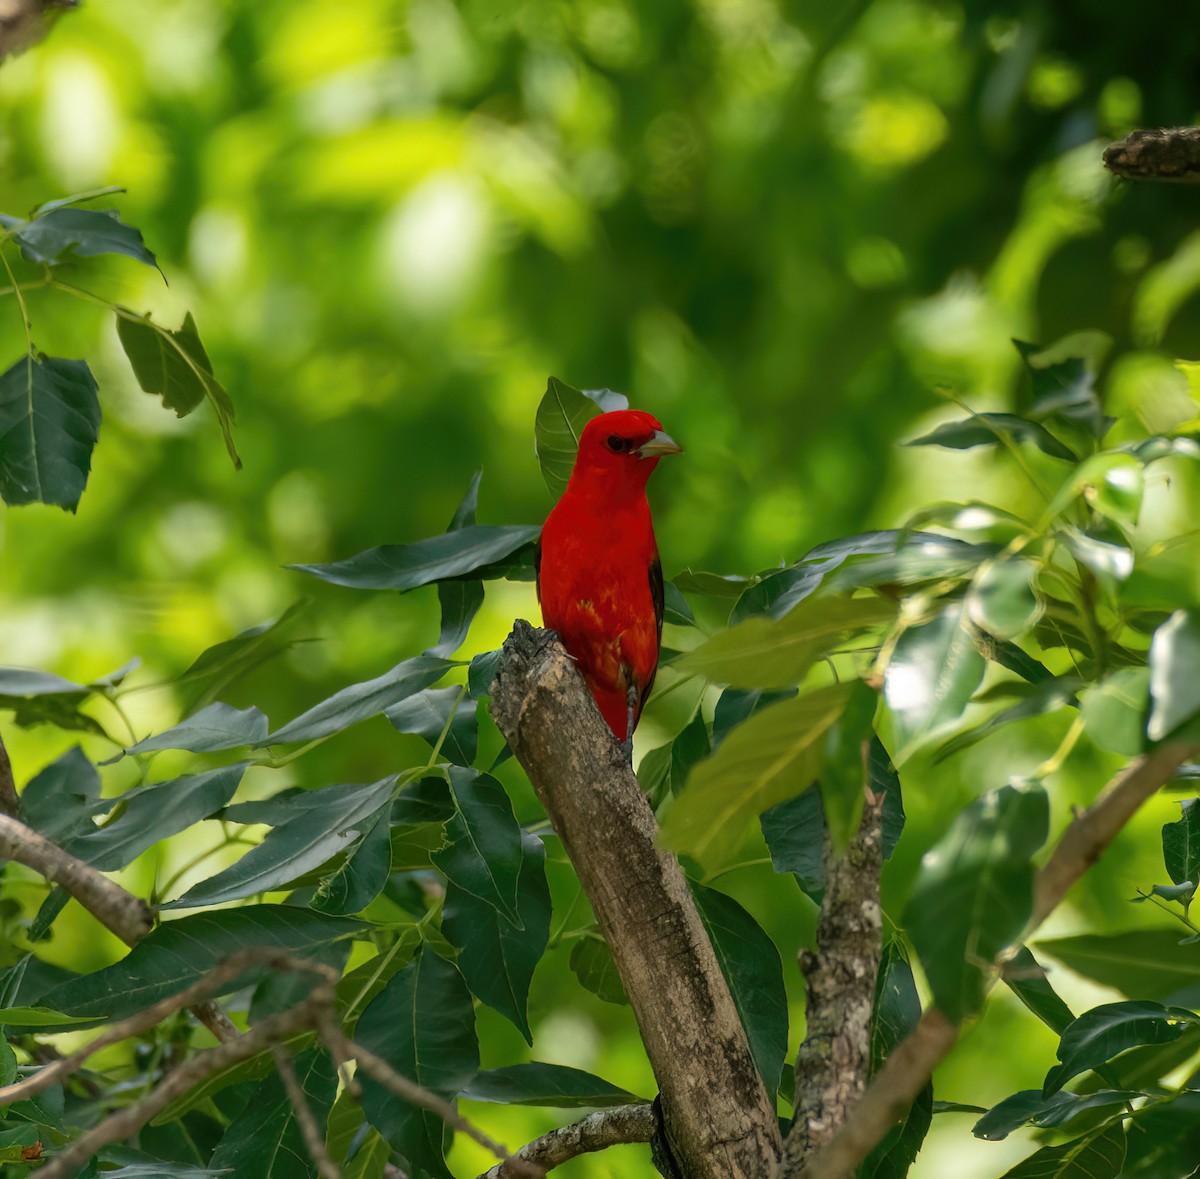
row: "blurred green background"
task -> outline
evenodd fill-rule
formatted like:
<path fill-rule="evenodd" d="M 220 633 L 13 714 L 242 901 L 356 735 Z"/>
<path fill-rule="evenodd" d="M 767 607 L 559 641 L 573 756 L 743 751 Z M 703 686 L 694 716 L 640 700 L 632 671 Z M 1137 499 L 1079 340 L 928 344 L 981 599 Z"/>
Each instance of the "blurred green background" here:
<path fill-rule="evenodd" d="M 550 506 L 532 448 L 532 416 L 550 372 L 579 387 L 614 387 L 659 417 L 688 453 L 656 474 L 652 494 L 665 567 L 752 573 L 848 532 L 895 525 L 928 502 L 1011 493 L 1003 455 L 898 449 L 960 397 L 976 409 L 1012 407 L 1022 394 L 1012 336 L 1047 344 L 1075 332 L 1100 360 L 1110 405 L 1135 378 L 1185 397 L 1186 381 L 1163 357 L 1200 358 L 1200 206 L 1192 186 L 1119 185 L 1100 168 L 1101 147 L 1134 127 L 1191 123 L 1200 107 L 1200 26 L 1166 5 L 930 2 L 778 3 L 773 0 L 526 0 L 255 0 L 89 0 L 37 49 L 0 67 L 0 210 L 18 214 L 51 197 L 110 183 L 129 188 L 115 203 L 144 233 L 171 283 L 123 259 L 80 263 L 76 281 L 174 327 L 189 308 L 238 412 L 243 472 L 233 472 L 207 408 L 180 422 L 135 387 L 108 316 L 50 293 L 30 295 L 35 342 L 49 354 L 88 357 L 100 382 L 105 422 L 78 517 L 40 506 L 0 514 L 0 660 L 86 679 L 140 655 L 145 685 L 182 670 L 203 647 L 279 613 L 301 595 L 315 599 L 297 633 L 315 637 L 226 697 L 284 720 L 348 681 L 368 678 L 435 641 L 438 617 L 432 588 L 404 598 L 336 590 L 280 568 L 441 532 L 475 468 L 484 467 L 480 522 L 536 523 Z M 646 1092 L 650 1083 L 627 1008 L 606 1007 L 575 985 L 559 954 L 534 980 L 536 1051 Z M 950 812 L 1054 749 L 1065 721 L 1032 722 L 1025 745 L 904 773 L 911 824 L 889 884 L 900 893 Z M 939 1097 L 987 1104 L 1040 1079 L 1052 1056 L 1051 1036 L 1001 997 L 939 1076 Z M 1171 812 L 1166 803 L 1116 850 L 1117 877 L 1083 891 L 1057 931 L 1135 923 L 1124 897 L 1161 874 L 1153 831 Z M 408 761 L 406 742 L 379 719 L 324 747 L 288 771 L 305 785 L 371 780 Z M 778 939 L 792 995 L 800 990 L 793 954 L 814 921 L 801 893 L 760 866 L 721 879 Z M 913 1176 L 993 1176 L 1028 1151 L 1028 1134 L 994 1145 L 969 1138 L 969 1117 L 940 1116 Z M 515 616 L 536 612 L 530 585 L 493 583 L 466 653 L 496 647 Z M 83 918 L 61 927 L 47 954 L 82 969 L 118 955 Z M 650 1176 L 642 1149 L 626 1148 L 564 1167 L 563 1176 Z M 20 781 L 62 748 L 62 735 L 43 729 L 10 734 Z M 1057 817 L 1093 792 L 1112 762 L 1098 753 L 1062 775 Z M 547 1126 L 548 1113 L 478 1108 L 478 1116 L 510 1146 Z M 127 697 L 138 735 L 175 719 L 170 691 Z M 485 1064 L 509 1063 L 524 1049 L 511 1028 L 484 1011 Z M 11 299 L 0 303 L 0 362 L 23 351 L 21 324 Z M 648 716 L 643 749 L 667 736 L 679 710 L 666 701 Z M 1104 994 L 1064 978 L 1063 992 L 1083 1006 Z M 486 1160 L 460 1145 L 451 1162 L 465 1176 Z M 163 866 L 141 864 L 126 877 L 145 888 Z M 523 818 L 536 809 L 511 776 Z"/>

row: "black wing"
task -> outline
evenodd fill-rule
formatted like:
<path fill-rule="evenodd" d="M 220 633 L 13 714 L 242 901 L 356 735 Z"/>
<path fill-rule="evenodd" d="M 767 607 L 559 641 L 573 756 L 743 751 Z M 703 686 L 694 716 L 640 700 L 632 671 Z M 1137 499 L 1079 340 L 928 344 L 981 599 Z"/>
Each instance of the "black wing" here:
<path fill-rule="evenodd" d="M 655 613 L 658 643 L 661 647 L 665 605 L 665 597 L 663 573 L 660 559 L 656 556 L 652 561 L 649 568 L 649 585 Z M 638 707 L 638 717 L 648 699 L 656 677 L 657 663 L 647 681 L 641 688 Z"/>
<path fill-rule="evenodd" d="M 540 568 L 542 557 L 542 540 L 540 534 L 535 545 L 535 550 L 533 563 L 535 574 L 535 583 L 538 601 L 540 606 Z"/>

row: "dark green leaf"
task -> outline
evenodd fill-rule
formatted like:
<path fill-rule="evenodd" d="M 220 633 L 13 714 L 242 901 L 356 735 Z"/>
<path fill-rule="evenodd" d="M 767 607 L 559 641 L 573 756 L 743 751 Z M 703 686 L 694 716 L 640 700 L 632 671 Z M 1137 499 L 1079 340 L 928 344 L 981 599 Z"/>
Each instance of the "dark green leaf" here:
<path fill-rule="evenodd" d="M 855 599 L 823 596 L 807 598 L 782 619 L 753 618 L 717 635 L 682 657 L 677 664 L 681 671 L 703 674 L 714 682 L 745 688 L 786 688 L 802 681 L 812 666 L 848 636 L 860 630 L 885 623 L 895 616 L 896 606 L 879 598 Z"/>
<path fill-rule="evenodd" d="M 455 803 L 446 780 L 438 775 L 422 778 L 405 787 L 396 798 L 392 811 L 393 824 L 412 826 L 449 821 L 455 813 Z"/>
<path fill-rule="evenodd" d="M 686 568 L 673 578 L 676 588 L 685 593 L 693 593 L 719 599 L 740 597 L 747 587 L 754 585 L 761 579 L 757 576 L 727 575 Z"/>
<path fill-rule="evenodd" d="M 957 721 L 981 682 L 985 666 L 970 633 L 963 623 L 961 606 L 947 606 L 933 621 L 903 631 L 885 669 L 884 698 L 893 716 L 897 760 L 902 761 L 934 732 Z"/>
<path fill-rule="evenodd" d="M 825 733 L 842 716 L 849 686 L 834 685 L 773 704 L 757 712 L 729 735 L 712 756 L 699 763 L 690 774 L 686 788 L 667 814 L 662 837 L 665 844 L 703 861 L 718 858 L 734 850 L 751 822 L 764 810 L 803 791 L 820 773 Z"/>
<path fill-rule="evenodd" d="M 960 814 L 942 840 L 925 857 L 906 912 L 906 928 L 918 953 L 938 1009 L 956 1022 L 978 1010 L 986 991 L 989 965 L 1020 933 L 1032 912 L 1033 874 L 1032 857 L 1047 837 L 1049 817 L 1047 796 L 1042 788 L 1006 786 L 975 801 Z"/>
<path fill-rule="evenodd" d="M 1053 988 L 1044 970 L 1027 947 L 1023 946 L 1006 964 L 1003 975 L 1004 981 L 1026 1007 L 1058 1035 L 1075 1019 L 1074 1014 Z"/>
<path fill-rule="evenodd" d="M 535 416 L 535 444 L 541 470 L 548 487 L 556 498 L 565 488 L 573 467 L 580 434 L 587 421 L 600 413 L 627 407 L 628 403 L 624 397 L 609 390 L 580 392 L 551 375 Z"/>
<path fill-rule="evenodd" d="M 778 872 L 791 872 L 803 892 L 819 905 L 823 896 L 825 877 L 823 851 L 825 826 L 819 791 L 809 788 L 797 796 L 764 811 L 760 818 L 763 835 L 770 853 L 774 869 Z"/>
<path fill-rule="evenodd" d="M 78 976 L 52 988 L 38 998 L 38 1005 L 81 1017 L 119 1019 L 182 990 L 229 955 L 246 948 L 263 948 L 301 956 L 335 938 L 354 935 L 364 927 L 358 922 L 289 906 L 250 905 L 240 908 L 194 914 L 160 924 L 119 962 L 90 974 Z M 253 968 L 229 983 L 221 993 L 236 991 L 261 977 L 265 968 Z"/>
<path fill-rule="evenodd" d="M 1084 1095 L 1060 1090 L 1045 1098 L 1040 1090 L 1022 1090 L 1003 1100 L 987 1112 L 973 1127 L 973 1133 L 976 1137 L 990 1141 L 1002 1140 L 1015 1130 L 1027 1124 L 1042 1128 L 1051 1128 L 1065 1125 L 1078 1115 L 1092 1109 L 1126 1104 L 1144 1095 L 1138 1091 L 1106 1089 Z"/>
<path fill-rule="evenodd" d="M 1094 375 L 1087 361 L 1081 357 L 1070 357 L 1058 361 L 1049 359 L 1037 345 L 1013 340 L 1031 374 L 1033 397 L 1032 417 L 1039 418 L 1055 417 L 1083 426 L 1099 440 L 1115 419 L 1104 416 L 1094 386 Z"/>
<path fill-rule="evenodd" d="M 478 700 L 489 695 L 499 661 L 503 653 L 502 650 L 494 650 L 473 657 L 468 668 L 468 688 L 472 700 Z"/>
<path fill-rule="evenodd" d="M 1093 981 L 1113 988 L 1132 998 L 1166 999 L 1185 988 L 1195 986 L 1200 979 L 1200 947 L 1179 945 L 1179 932 L 1172 929 L 1146 929 L 1142 928 L 1106 934 L 1086 934 L 1038 941 L 1039 951 L 1050 955 L 1074 972 Z"/>
<path fill-rule="evenodd" d="M 668 623 L 687 626 L 695 625 L 695 620 L 689 605 L 683 595 L 674 582 L 668 580 L 664 584 L 664 620 Z"/>
<path fill-rule="evenodd" d="M 1002 560 L 986 562 L 976 575 L 966 598 L 967 614 L 972 623 L 997 639 L 1010 639 L 1025 633 L 1041 615 L 1042 606 L 1034 587 L 1038 567 L 1030 560 L 1010 557 Z"/>
<path fill-rule="evenodd" d="M 238 710 L 216 701 L 163 733 L 146 738 L 124 750 L 125 754 L 141 754 L 164 750 L 184 750 L 192 752 L 214 752 L 246 745 L 258 745 L 267 737 L 268 718 L 256 707 Z"/>
<path fill-rule="evenodd" d="M 155 256 L 145 245 L 141 232 L 124 222 L 117 210 L 83 209 L 60 205 L 56 207 L 46 207 L 31 220 L 22 222 L 18 218 L 3 217 L 3 226 L 20 245 L 22 256 L 32 264 L 53 266 L 67 259 L 67 255 L 94 256 L 109 254 L 123 255 L 157 268 Z"/>
<path fill-rule="evenodd" d="M 440 756 L 460 766 L 470 766 L 476 757 L 478 732 L 476 702 L 469 698 L 465 687 L 455 685 L 442 688 L 428 688 L 385 710 L 384 714 L 398 731 L 420 735 L 432 746 L 440 745 Z"/>
<path fill-rule="evenodd" d="M 288 566 L 331 583 L 352 588 L 404 590 L 476 572 L 513 554 L 536 539 L 540 526 L 506 526 L 472 525 L 406 545 L 387 545 L 368 550 L 342 561 L 326 564 Z"/>
<path fill-rule="evenodd" d="M 1194 885 L 1200 881 L 1200 797 L 1181 802 L 1182 816 L 1178 821 L 1162 826 L 1162 843 L 1165 865 L 1169 876 L 1177 884 L 1188 882 Z"/>
<path fill-rule="evenodd" d="M 371 680 L 352 685 L 336 693 L 268 736 L 260 745 L 309 741 L 335 733 L 363 720 L 378 714 L 436 682 L 453 665 L 444 659 L 423 655 L 403 661 L 383 675 Z"/>
<path fill-rule="evenodd" d="M 96 383 L 85 361 L 26 355 L 0 375 L 0 497 L 11 507 L 35 502 L 56 505 L 74 513 L 86 485 L 93 450 L 99 434 L 101 415 Z"/>
<path fill-rule="evenodd" d="M 885 861 L 890 858 L 901 837 L 906 820 L 900 779 L 884 746 L 877 736 L 871 736 L 868 758 L 868 785 L 874 795 L 884 794 L 884 802 L 881 816 L 882 834 L 882 853 Z"/>
<path fill-rule="evenodd" d="M 1000 445 L 1006 437 L 1019 441 L 1029 441 L 1049 456 L 1074 462 L 1077 456 L 1043 426 L 1039 423 L 1012 414 L 986 412 L 944 423 L 929 433 L 903 444 L 909 446 L 933 445 L 956 449 L 970 449 L 975 447 Z"/>
<path fill-rule="evenodd" d="M 931 1123 L 934 1107 L 932 1082 L 927 1082 L 914 1100 L 902 1122 L 892 1127 L 859 1168 L 858 1179 L 904 1179 L 923 1143 Z"/>
<path fill-rule="evenodd" d="M 1149 672 L 1147 668 L 1120 668 L 1107 675 L 1096 684 L 1081 693 L 1081 708 L 1086 732 L 1093 741 L 1103 749 L 1131 757 L 1143 752 L 1145 744 L 1146 717 L 1149 705 Z"/>
<path fill-rule="evenodd" d="M 788 1009 L 779 954 L 771 940 L 754 919 L 738 902 L 716 890 L 691 882 L 690 887 L 723 974 L 728 984 L 749 1042 L 751 1053 L 769 1094 L 773 1096 L 777 1091 L 788 1044 Z"/>
<path fill-rule="evenodd" d="M 253 1175 L 257 1179 L 299 1179 L 316 1175 L 316 1169 L 305 1146 L 292 1103 L 276 1071 L 268 1076 L 256 1087 L 241 1114 L 230 1123 L 211 1156 L 209 1169 L 218 1173 L 225 1169 L 232 1175 Z M 318 1125 L 325 1125 L 337 1088 L 337 1077 L 332 1062 L 324 1048 L 313 1047 L 294 1060 L 294 1072 Z"/>
<path fill-rule="evenodd" d="M 76 745 L 42 770 L 27 784 L 21 796 L 22 817 L 27 824 L 52 842 L 61 843 L 72 836 L 85 835 L 94 829 L 91 819 L 94 805 L 99 799 L 101 784 L 100 775 L 80 748 Z M 0 670 L 0 684 L 5 673 Z"/>
<path fill-rule="evenodd" d="M 18 1069 L 16 1055 L 2 1033 L 2 1028 L 0 1028 L 0 1087 L 8 1086 L 16 1079 Z"/>
<path fill-rule="evenodd" d="M 841 857 L 859 827 L 864 801 L 864 779 L 868 769 L 864 756 L 873 735 L 873 723 L 878 701 L 877 692 L 861 680 L 854 680 L 850 686 L 844 713 L 825 735 L 825 747 L 819 785 L 823 810 L 834 855 Z"/>
<path fill-rule="evenodd" d="M 536 1062 L 481 1071 L 461 1093 L 464 1098 L 481 1102 L 561 1108 L 607 1108 L 645 1100 L 587 1072 L 567 1066 Z"/>
<path fill-rule="evenodd" d="M 1004 1174 L 1000 1179 L 1117 1179 L 1121 1174 L 1126 1151 L 1125 1132 L 1121 1124 L 1117 1123 L 1091 1136 L 1082 1137 L 1064 1145 L 1044 1147 Z"/>
<path fill-rule="evenodd" d="M 1155 632 L 1149 654 L 1151 707 L 1147 724 L 1147 734 L 1152 741 L 1163 741 L 1200 712 L 1200 677 L 1195 673 L 1200 661 L 1200 611 L 1178 610 Z"/>
<path fill-rule="evenodd" d="M 1190 1011 L 1145 1001 L 1128 1001 L 1101 1005 L 1084 1013 L 1064 1030 L 1056 1053 L 1061 1063 L 1047 1073 L 1042 1093 L 1047 1096 L 1062 1088 L 1068 1081 L 1084 1072 L 1093 1070 L 1130 1048 L 1168 1043 L 1179 1038 L 1186 1023 L 1197 1023 L 1197 1017 Z"/>
<path fill-rule="evenodd" d="M 181 418 L 192 412 L 205 398 L 209 399 L 220 426 L 228 453 L 236 468 L 242 467 L 231 435 L 236 415 L 230 396 L 217 379 L 190 312 L 186 314 L 180 329 L 167 329 L 126 309 L 119 309 L 117 313 L 118 336 L 140 387 L 147 393 L 161 397 L 165 408 L 172 410 Z"/>
<path fill-rule="evenodd" d="M 353 914 L 361 911 L 381 892 L 392 870 L 392 857 L 390 808 L 384 806 L 380 811 L 358 844 L 352 850 L 346 862 L 337 872 L 320 883 L 310 905 L 318 911 L 337 914 Z"/>
<path fill-rule="evenodd" d="M 671 743 L 649 751 L 640 760 L 637 773 L 640 784 L 649 797 L 652 806 L 657 807 L 666 798 L 682 790 L 691 768 L 711 752 L 708 729 L 701 710 L 697 709 L 692 718 Z"/>
<path fill-rule="evenodd" d="M 161 907 L 170 908 L 213 905 L 271 891 L 304 875 L 355 843 L 373 826 L 380 809 L 389 809 L 396 781 L 395 774 L 370 785 L 332 786 L 307 794 L 308 807 L 269 832 L 264 840 L 232 865 L 189 889 L 183 896 Z"/>
<path fill-rule="evenodd" d="M 434 862 L 454 885 L 492 907 L 509 922 L 520 927 L 521 922 L 517 904 L 518 882 L 524 860 L 521 829 L 514 816 L 511 803 L 504 788 L 495 778 L 472 769 L 451 766 L 448 777 L 457 810 L 447 825 L 448 846 L 433 856 Z"/>
<path fill-rule="evenodd" d="M 1052 673 L 1042 664 L 1030 656 L 1014 643 L 994 639 L 992 636 L 980 632 L 975 635 L 976 648 L 985 659 L 994 662 L 1017 675 L 1027 682 L 1036 684 L 1052 677 Z"/>
<path fill-rule="evenodd" d="M 628 999 L 608 945 L 597 929 L 581 937 L 575 942 L 570 957 L 570 967 L 583 987 L 602 1000 L 614 1004 L 628 1004 Z"/>
<path fill-rule="evenodd" d="M 714 750 L 733 729 L 760 709 L 780 700 L 795 698 L 799 691 L 795 688 L 767 692 L 757 689 L 745 689 L 727 688 L 722 693 L 714 709 L 711 743 Z"/>
<path fill-rule="evenodd" d="M 452 580 L 440 582 L 438 586 L 438 595 L 441 612 L 441 625 L 438 643 L 425 653 L 449 658 L 462 644 L 468 635 L 472 621 L 483 603 L 485 595 L 482 580 Z"/>
<path fill-rule="evenodd" d="M 396 1072 L 446 1099 L 454 1098 L 475 1076 L 479 1067 L 479 1053 L 470 994 L 456 967 L 425 949 L 379 993 L 362 1015 L 356 1030 L 356 1041 L 383 1058 Z M 437 1179 L 453 1179 L 443 1159 L 443 1123 L 440 1116 L 407 1104 L 369 1077 L 362 1079 L 362 1108 L 371 1122 L 412 1166 L 428 1172 Z"/>
<path fill-rule="evenodd" d="M 552 906 L 545 873 L 543 844 L 534 836 L 523 834 L 521 841 L 522 854 L 516 904 L 520 926 L 508 922 L 494 906 L 451 883 L 447 886 L 441 929 L 447 940 L 459 950 L 458 965 L 472 993 L 512 1021 L 530 1045 L 533 1041 L 527 1013 L 528 995 L 533 973 L 547 946 Z"/>

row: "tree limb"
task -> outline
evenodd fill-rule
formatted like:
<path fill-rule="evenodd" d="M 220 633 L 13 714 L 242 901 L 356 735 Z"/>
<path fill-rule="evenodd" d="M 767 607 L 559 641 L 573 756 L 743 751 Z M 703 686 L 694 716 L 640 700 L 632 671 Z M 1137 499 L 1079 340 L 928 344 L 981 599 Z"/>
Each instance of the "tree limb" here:
<path fill-rule="evenodd" d="M 23 52 L 44 38 L 53 22 L 55 10 L 77 7 L 78 0 L 0 0 L 0 61 L 9 56 Z"/>
<path fill-rule="evenodd" d="M 776 1116 L 749 1051 L 746 1036 L 682 872 L 674 857 L 658 847 L 656 821 L 636 778 L 602 718 L 572 661 L 554 635 L 518 620 L 504 648 L 491 698 L 492 716 L 529 777 L 572 862 L 614 956 L 659 1085 L 668 1147 L 689 1179 L 736 1179 L 768 1174 L 781 1149 Z"/>
<path fill-rule="evenodd" d="M 650 1142 L 657 1125 L 652 1105 L 643 1103 L 619 1106 L 595 1112 L 577 1122 L 551 1131 L 517 1151 L 513 1158 L 535 1163 L 544 1171 L 548 1171 L 582 1154 L 599 1151 L 613 1145 Z M 513 1179 L 518 1174 L 509 1160 L 491 1168 L 478 1179 Z"/>
<path fill-rule="evenodd" d="M 776 1172 L 780 1179 L 845 1179 L 904 1113 L 957 1041 L 958 1028 L 935 1008 L 925 1012 L 916 1029 L 895 1048 L 866 1089 L 865 1095 L 825 1146 L 806 1158 L 801 1167 L 787 1166 Z M 1089 808 L 1077 816 L 1064 832 L 1048 861 L 1035 878 L 1033 916 L 1019 944 L 1059 905 L 1072 885 L 1090 868 L 1143 803 L 1155 794 L 1183 763 L 1200 755 L 1200 745 L 1171 745 L 1140 756 L 1113 777 Z"/>
<path fill-rule="evenodd" d="M 1132 132 L 1124 139 L 1109 145 L 1103 152 L 1103 164 L 1109 171 L 1125 179 L 1190 183 L 1200 183 L 1200 127 L 1186 127 L 1139 129 Z"/>

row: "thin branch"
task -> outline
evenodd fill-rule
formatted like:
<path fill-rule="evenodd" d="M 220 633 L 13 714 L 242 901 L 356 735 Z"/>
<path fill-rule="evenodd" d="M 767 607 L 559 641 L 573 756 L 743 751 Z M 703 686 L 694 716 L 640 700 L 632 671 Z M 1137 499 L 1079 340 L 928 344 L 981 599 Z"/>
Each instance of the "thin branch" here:
<path fill-rule="evenodd" d="M 512 1158 L 534 1163 L 544 1171 L 549 1171 L 582 1154 L 600 1151 L 614 1145 L 650 1142 L 657 1126 L 652 1104 L 630 1104 L 598 1111 L 575 1123 L 552 1130 L 519 1150 Z M 498 1164 L 482 1175 L 478 1179 L 514 1179 L 518 1174 L 509 1160 Z"/>
<path fill-rule="evenodd" d="M 804 1160 L 800 1169 L 790 1166 L 776 1171 L 780 1179 L 841 1179 L 849 1175 L 902 1116 L 956 1042 L 959 1029 L 935 1008 L 925 1012 L 916 1029 L 895 1048 L 867 1088 L 862 1100 L 825 1146 Z M 1098 859 L 1141 805 L 1165 785 L 1179 766 L 1200 754 L 1200 745 L 1172 745 L 1138 757 L 1109 781 L 1089 808 L 1077 816 L 1062 835 L 1052 855 L 1035 879 L 1033 916 L 1019 944 L 1055 909 L 1070 889 Z"/>
<path fill-rule="evenodd" d="M 16 788 L 11 763 L 2 736 L 0 736 L 0 813 L 16 819 L 20 812 L 20 803 Z"/>
<path fill-rule="evenodd" d="M 293 1108 L 302 1139 L 321 1179 L 341 1179 L 341 1171 L 327 1153 L 323 1136 L 296 1075 L 291 1056 L 281 1044 L 276 1043 L 271 1049 L 276 1067 Z"/>
<path fill-rule="evenodd" d="M 24 824 L 8 815 L 0 815 L 0 859 L 13 860 L 32 868 L 48 880 L 60 885 L 128 945 L 133 946 L 149 932 L 153 924 L 153 912 L 146 902 L 134 896 L 93 868 L 60 848 Z"/>

